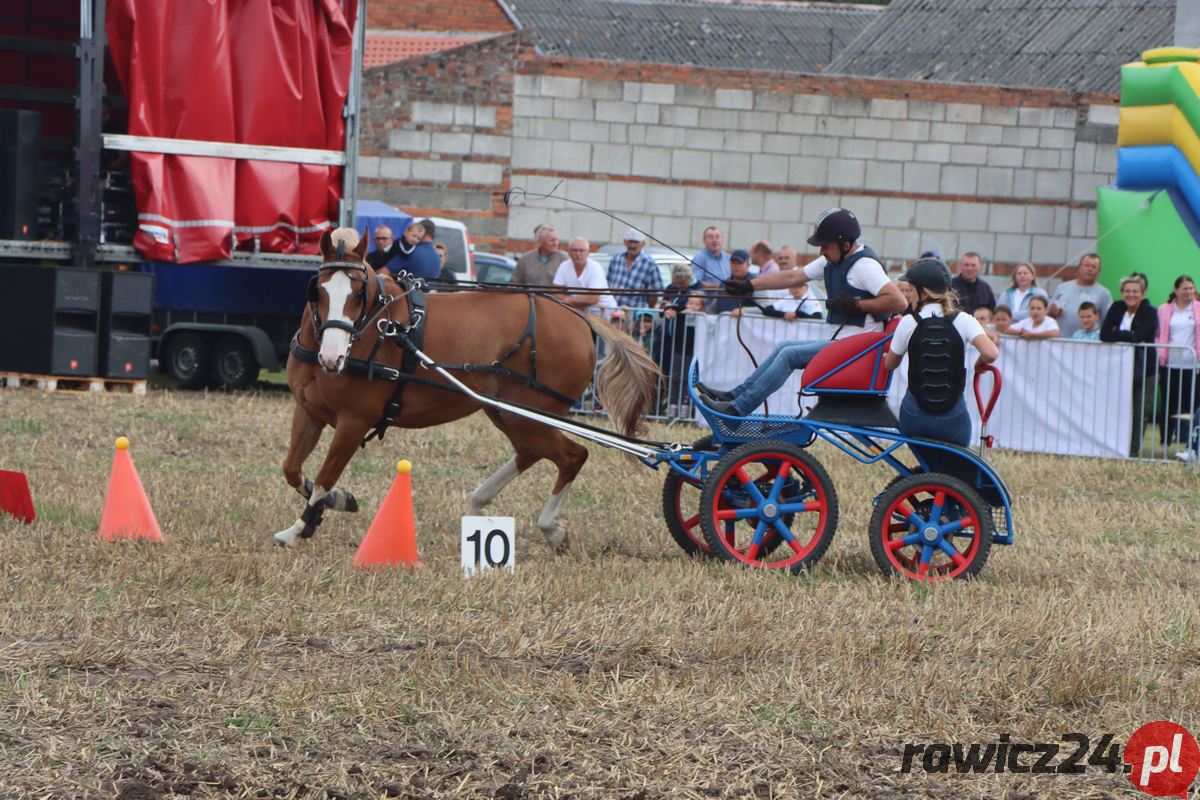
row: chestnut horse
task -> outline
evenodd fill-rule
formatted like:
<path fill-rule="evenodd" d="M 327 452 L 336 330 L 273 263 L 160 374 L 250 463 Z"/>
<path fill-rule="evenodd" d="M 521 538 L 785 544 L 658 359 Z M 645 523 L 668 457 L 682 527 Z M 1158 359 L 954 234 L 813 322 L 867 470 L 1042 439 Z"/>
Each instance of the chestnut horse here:
<path fill-rule="evenodd" d="M 368 239 L 350 228 L 340 228 L 321 236 L 323 260 L 287 366 L 288 382 L 295 399 L 290 446 L 282 468 L 287 482 L 308 499 L 303 513 L 292 526 L 273 535 L 276 542 L 288 546 L 312 535 L 325 509 L 357 510 L 355 498 L 334 485 L 370 430 L 380 421 L 398 383 L 363 374 L 363 362 L 401 369 L 403 348 L 394 341 L 379 342 L 382 330 L 411 323 L 405 288 L 389 278 L 379 279 L 364 258 Z M 596 391 L 610 417 L 627 436 L 639 431 L 661 372 L 639 343 L 603 322 L 543 295 L 516 293 L 455 292 L 430 294 L 426 298 L 423 351 L 437 363 L 492 366 L 455 375 L 474 392 L 561 416 L 592 382 L 596 356 L 593 334 L 606 343 L 609 354 L 597 372 Z M 550 459 L 558 468 L 557 481 L 536 522 L 553 551 L 567 547 L 567 531 L 559 519 L 573 482 L 588 457 L 588 450 L 553 427 L 487 406 L 457 390 L 435 372 L 418 367 L 415 381 L 407 381 L 395 428 L 421 428 L 459 420 L 481 409 L 511 442 L 515 455 L 473 491 L 467 513 L 479 514 L 507 484 L 542 458 Z M 315 481 L 305 481 L 301 468 L 328 424 L 336 432 Z M 536 371 L 536 382 L 495 371 L 497 364 L 531 378 Z"/>

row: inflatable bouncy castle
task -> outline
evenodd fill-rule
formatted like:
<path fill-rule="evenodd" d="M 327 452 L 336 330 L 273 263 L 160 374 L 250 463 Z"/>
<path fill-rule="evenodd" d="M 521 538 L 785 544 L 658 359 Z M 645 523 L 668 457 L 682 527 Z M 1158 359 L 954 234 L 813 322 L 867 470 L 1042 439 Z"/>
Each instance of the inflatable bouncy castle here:
<path fill-rule="evenodd" d="M 1097 210 L 1099 249 L 1105 267 L 1100 280 L 1117 295 L 1119 278 L 1137 270 L 1149 276 L 1148 299 L 1156 305 L 1164 302 L 1177 275 L 1200 273 L 1200 64 L 1200 50 L 1171 47 L 1145 51 L 1141 61 L 1122 66 L 1118 140 L 1117 188 L 1099 188 Z"/>

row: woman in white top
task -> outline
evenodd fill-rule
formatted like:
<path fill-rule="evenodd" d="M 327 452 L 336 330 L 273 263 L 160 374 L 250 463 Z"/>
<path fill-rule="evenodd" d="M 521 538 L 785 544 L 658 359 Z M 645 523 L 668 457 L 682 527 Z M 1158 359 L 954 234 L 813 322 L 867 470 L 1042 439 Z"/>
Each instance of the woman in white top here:
<path fill-rule="evenodd" d="M 1056 320 L 1048 315 L 1048 303 L 1045 297 L 1034 296 L 1029 298 L 1027 303 L 1028 317 L 1015 321 L 1004 333 L 1024 339 L 1031 340 L 1055 338 L 1061 333 Z"/>
<path fill-rule="evenodd" d="M 1028 305 L 1030 298 L 1038 296 L 1046 299 L 1048 305 L 1048 297 L 1045 291 L 1038 287 L 1033 266 L 1026 261 L 1017 265 L 1013 273 L 1011 287 L 1003 292 L 997 303 L 1010 307 L 1014 322 L 1029 317 Z"/>
<path fill-rule="evenodd" d="M 978 352 L 977 368 L 995 361 L 999 353 L 998 347 L 987 335 L 978 321 L 971 315 L 957 311 L 955 295 L 950 290 L 951 277 L 948 267 L 940 259 L 924 258 L 913 263 L 903 278 L 917 290 L 919 311 L 905 315 L 898 324 L 884 362 L 887 369 L 894 370 L 899 366 L 904 355 L 909 352 L 909 387 L 902 402 L 899 415 L 900 431 L 907 436 L 940 440 L 966 447 L 970 444 L 971 423 L 964 398 L 966 379 L 965 352 L 968 345 L 974 346 Z M 931 318 L 942 318 L 951 323 L 955 336 L 947 336 L 935 329 L 944 324 L 925 322 Z"/>
<path fill-rule="evenodd" d="M 1157 309 L 1158 329 L 1155 343 L 1174 346 L 1158 348 L 1160 404 L 1157 419 L 1160 428 L 1162 444 L 1166 445 L 1178 439 L 1186 441 L 1188 424 L 1179 418 L 1183 415 L 1194 415 L 1200 403 L 1200 386 L 1196 381 L 1197 354 L 1200 350 L 1200 303 L 1197 299 L 1196 284 L 1190 276 L 1182 275 L 1175 280 L 1174 289 L 1167 302 Z"/>

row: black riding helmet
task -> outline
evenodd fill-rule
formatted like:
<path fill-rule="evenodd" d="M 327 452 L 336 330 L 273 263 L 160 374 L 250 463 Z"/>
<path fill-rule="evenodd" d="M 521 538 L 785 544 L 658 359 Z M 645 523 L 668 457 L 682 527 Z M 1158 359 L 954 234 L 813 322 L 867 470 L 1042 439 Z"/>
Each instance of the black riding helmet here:
<path fill-rule="evenodd" d="M 837 242 L 855 242 L 861 235 L 861 227 L 856 217 L 851 211 L 838 207 L 825 211 L 819 218 L 813 235 L 806 239 L 809 245 L 818 247 Z"/>
<path fill-rule="evenodd" d="M 945 262 L 938 258 L 921 258 L 911 264 L 909 268 L 899 279 L 910 283 L 914 286 L 932 292 L 943 293 L 949 290 L 951 281 L 950 271 Z"/>

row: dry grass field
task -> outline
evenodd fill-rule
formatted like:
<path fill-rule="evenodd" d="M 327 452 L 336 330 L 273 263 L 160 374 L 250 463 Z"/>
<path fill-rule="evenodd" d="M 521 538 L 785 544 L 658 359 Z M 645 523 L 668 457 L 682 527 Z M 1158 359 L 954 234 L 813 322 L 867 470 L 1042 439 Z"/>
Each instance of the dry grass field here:
<path fill-rule="evenodd" d="M 31 526 L 0 518 L 0 709 L 0 797 L 495 797 L 499 798 L 1138 797 L 1126 777 L 1095 766 L 1074 775 L 934 774 L 899 772 L 905 742 L 1056 742 L 1067 731 L 1124 742 L 1139 725 L 1158 719 L 1200 724 L 1200 472 L 1179 466 L 997 454 L 994 458 L 1018 499 L 1017 544 L 994 549 L 979 581 L 929 587 L 886 581 L 877 571 L 865 541 L 870 499 L 889 477 L 817 445 L 842 498 L 841 525 L 829 555 L 807 576 L 763 574 L 684 557 L 668 536 L 659 512 L 661 476 L 595 446 L 566 513 L 574 550 L 553 558 L 533 523 L 553 479 L 543 464 L 508 488 L 490 512 L 518 517 L 517 573 L 464 581 L 458 567 L 459 518 L 475 485 L 510 456 L 505 442 L 481 416 L 429 431 L 395 431 L 357 456 L 341 482 L 364 502 L 359 515 L 328 514 L 315 539 L 290 552 L 270 546 L 270 534 L 292 523 L 302 502 L 280 476 L 292 403 L 285 393 L 210 395 L 153 391 L 145 398 L 47 395 L 24 389 L 0 392 L 0 468 L 27 472 L 40 518 Z M 363 573 L 350 562 L 401 457 L 411 459 L 423 572 Z M 105 544 L 96 535 L 115 436 L 131 438 L 131 451 L 168 542 L 163 545 Z M 694 439 L 697 430 L 658 428 L 656 437 Z"/>

